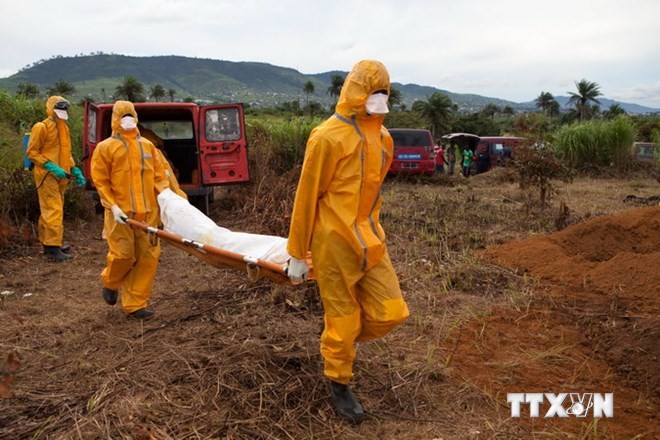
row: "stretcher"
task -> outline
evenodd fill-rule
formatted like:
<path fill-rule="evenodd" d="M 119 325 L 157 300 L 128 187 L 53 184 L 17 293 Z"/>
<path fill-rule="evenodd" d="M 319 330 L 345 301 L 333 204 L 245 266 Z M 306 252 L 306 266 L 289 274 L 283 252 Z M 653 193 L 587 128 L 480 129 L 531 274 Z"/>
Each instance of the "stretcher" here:
<path fill-rule="evenodd" d="M 289 285 L 293 284 L 288 277 L 286 264 L 281 265 L 261 259 L 223 249 L 194 240 L 186 238 L 168 231 L 150 226 L 148 224 L 131 219 L 126 219 L 127 223 L 134 228 L 143 230 L 151 236 L 155 236 L 213 266 L 222 269 L 234 269 L 246 273 L 251 282 L 263 278 L 269 279 L 279 284 Z M 309 279 L 315 279 L 310 257 L 307 261 L 310 268 Z"/>

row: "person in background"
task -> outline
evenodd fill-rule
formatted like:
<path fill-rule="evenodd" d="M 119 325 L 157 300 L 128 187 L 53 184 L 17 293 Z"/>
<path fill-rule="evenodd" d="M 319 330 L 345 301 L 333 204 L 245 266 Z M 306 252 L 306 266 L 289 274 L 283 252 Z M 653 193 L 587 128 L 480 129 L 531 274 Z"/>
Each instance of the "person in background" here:
<path fill-rule="evenodd" d="M 170 187 L 155 146 L 148 140 L 140 136 L 137 127 L 137 114 L 132 103 L 127 101 L 118 101 L 113 105 L 112 120 L 112 136 L 99 143 L 92 156 L 92 179 L 98 191 L 101 203 L 105 207 L 104 226 L 108 245 L 107 264 L 101 274 L 102 296 L 106 303 L 112 305 L 116 304 L 120 288 L 123 309 L 129 316 L 139 319 L 150 319 L 155 313 L 147 308 L 158 264 L 160 246 L 158 240 L 152 241 L 146 232 L 140 229 L 132 229 L 127 223 L 128 218 L 144 222 L 156 228 L 160 223 L 160 212 L 156 196 L 165 189 Z"/>
<path fill-rule="evenodd" d="M 470 174 L 470 171 L 474 157 L 474 153 L 469 147 L 465 147 L 462 153 L 462 159 L 463 157 L 462 166 L 462 175 L 467 178 Z"/>
<path fill-rule="evenodd" d="M 476 174 L 480 174 L 488 171 L 491 167 L 491 161 L 489 152 L 487 148 L 481 149 L 477 156 L 476 165 Z"/>
<path fill-rule="evenodd" d="M 287 250 L 292 257 L 287 268 L 292 283 L 302 283 L 308 275 L 306 256 L 310 249 L 324 310 L 324 328 L 321 338 L 321 353 L 324 358 L 324 374 L 330 381 L 330 393 L 336 410 L 340 416 L 353 423 L 360 423 L 364 418 L 364 411 L 348 384 L 353 376 L 352 365 L 356 354 L 355 341 L 366 341 L 382 337 L 408 317 L 409 312 L 401 292 L 398 279 L 387 251 L 384 231 L 378 220 L 382 203 L 380 188 L 393 158 L 393 142 L 389 132 L 382 125 L 386 114 L 390 82 L 386 67 L 378 61 L 365 60 L 357 63 L 346 78 L 333 116 L 315 128 L 309 137 L 293 208 Z"/>
<path fill-rule="evenodd" d="M 164 151 L 164 141 L 156 133 L 138 123 L 138 126 L 140 136 L 152 142 L 157 149 L 158 157 L 165 171 L 166 177 L 168 178 L 170 189 L 178 195 L 187 200 L 188 198 L 186 193 L 181 189 L 177 178 L 177 174 L 174 170 Z"/>
<path fill-rule="evenodd" d="M 439 174 L 444 174 L 444 166 L 447 162 L 444 157 L 444 151 L 440 142 L 438 139 L 434 147 L 435 157 L 435 172 Z"/>
<path fill-rule="evenodd" d="M 455 145 L 450 143 L 445 153 L 448 166 L 448 174 L 453 175 L 454 173 L 455 164 L 456 160 L 456 147 Z"/>
<path fill-rule="evenodd" d="M 40 213 L 38 224 L 38 236 L 44 250 L 44 254 L 49 260 L 59 262 L 73 258 L 68 254 L 69 246 L 63 246 L 63 226 L 64 194 L 71 176 L 74 177 L 78 186 L 84 186 L 86 181 L 81 171 L 75 164 L 71 151 L 71 142 L 69 130 L 67 123 L 68 118 L 69 102 L 61 96 L 52 96 L 47 99 L 46 108 L 47 118 L 32 127 L 26 154 L 34 166 L 33 173 L 39 201 Z"/>

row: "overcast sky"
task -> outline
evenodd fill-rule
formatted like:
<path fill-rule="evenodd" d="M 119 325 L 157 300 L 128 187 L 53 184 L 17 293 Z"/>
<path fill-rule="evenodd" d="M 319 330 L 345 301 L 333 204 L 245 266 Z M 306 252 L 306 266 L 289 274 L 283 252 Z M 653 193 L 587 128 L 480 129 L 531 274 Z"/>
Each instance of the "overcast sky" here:
<path fill-rule="evenodd" d="M 26 0 L 0 0 L 1 9 L 0 22 L 0 77 L 7 77 L 29 64 L 58 55 L 69 56 L 102 52 L 138 56 L 175 55 L 235 61 L 253 61 L 293 68 L 307 74 L 336 70 L 349 71 L 356 61 L 367 58 L 381 60 L 388 68 L 393 82 L 427 85 L 457 93 L 472 93 L 520 102 L 533 100 L 543 91 L 559 96 L 575 90 L 575 82 L 584 79 L 598 83 L 604 96 L 611 99 L 660 108 L 660 0 L 454 0 L 305 0 L 141 0 L 119 1 L 68 0 L 50 1 Z"/>

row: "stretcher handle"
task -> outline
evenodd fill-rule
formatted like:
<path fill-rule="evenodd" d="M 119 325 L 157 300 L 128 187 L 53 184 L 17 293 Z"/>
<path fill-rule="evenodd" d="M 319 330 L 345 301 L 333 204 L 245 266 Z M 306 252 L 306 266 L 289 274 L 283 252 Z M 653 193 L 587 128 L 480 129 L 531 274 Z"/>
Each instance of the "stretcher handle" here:
<path fill-rule="evenodd" d="M 194 246 L 209 253 L 220 255 L 238 261 L 242 261 L 250 265 L 260 267 L 281 275 L 287 278 L 286 266 L 279 265 L 271 262 L 248 256 L 222 249 L 209 245 L 182 237 L 167 231 L 150 226 L 146 222 L 141 222 L 131 219 L 127 219 L 127 222 L 130 226 L 138 228 L 163 238 L 189 246 Z"/>

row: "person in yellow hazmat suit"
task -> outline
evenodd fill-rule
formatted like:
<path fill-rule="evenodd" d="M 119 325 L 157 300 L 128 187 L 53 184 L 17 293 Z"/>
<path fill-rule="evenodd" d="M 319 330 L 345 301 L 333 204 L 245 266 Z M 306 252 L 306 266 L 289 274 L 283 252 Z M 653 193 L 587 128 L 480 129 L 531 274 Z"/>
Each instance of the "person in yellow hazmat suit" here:
<path fill-rule="evenodd" d="M 116 304 L 121 287 L 121 301 L 124 311 L 134 318 L 149 319 L 155 314 L 147 307 L 153 284 L 160 254 L 160 246 L 158 241 L 151 240 L 147 233 L 141 230 L 132 229 L 126 222 L 128 218 L 143 221 L 156 228 L 160 223 L 160 213 L 156 197 L 160 192 L 170 187 L 155 146 L 148 140 L 140 136 L 137 127 L 138 118 L 133 103 L 126 101 L 117 101 L 112 108 L 112 136 L 99 143 L 92 156 L 91 167 L 91 176 L 105 210 L 104 223 L 108 246 L 107 264 L 101 274 L 103 299 L 110 305 Z"/>
<path fill-rule="evenodd" d="M 64 261 L 72 258 L 68 253 L 68 246 L 63 246 L 63 226 L 64 194 L 69 181 L 69 177 L 74 177 L 78 186 L 84 186 L 86 181 L 80 169 L 76 167 L 71 151 L 71 142 L 69 130 L 67 123 L 68 118 L 69 102 L 61 96 L 52 96 L 47 99 L 46 106 L 47 118 L 32 127 L 27 148 L 26 154 L 34 166 L 33 173 L 37 190 L 40 210 L 40 215 L 38 223 L 38 235 L 44 249 L 44 255 L 51 261 Z"/>
<path fill-rule="evenodd" d="M 156 133 L 138 123 L 138 128 L 141 136 L 152 142 L 157 149 L 158 156 L 165 171 L 166 177 L 168 178 L 170 189 L 178 195 L 187 200 L 188 198 L 186 193 L 181 189 L 175 172 L 171 164 L 164 153 L 164 141 Z"/>
<path fill-rule="evenodd" d="M 393 140 L 382 124 L 388 110 L 387 103 L 390 86 L 389 74 L 385 66 L 377 61 L 365 60 L 357 63 L 345 79 L 334 115 L 315 128 L 308 139 L 303 165 L 295 197 L 287 249 L 292 257 L 288 266 L 288 275 L 294 283 L 304 282 L 309 272 L 305 258 L 310 249 L 324 310 L 324 330 L 322 334 L 320 348 L 324 361 L 324 374 L 330 381 L 331 398 L 339 415 L 351 422 L 358 423 L 364 419 L 364 411 L 347 383 L 353 378 L 352 365 L 355 355 L 355 342 L 372 340 L 383 336 L 408 317 L 409 312 L 385 244 L 385 234 L 379 220 L 382 201 L 379 190 L 393 158 Z"/>

